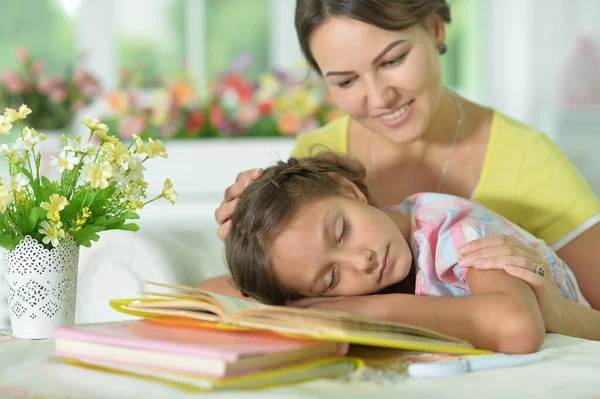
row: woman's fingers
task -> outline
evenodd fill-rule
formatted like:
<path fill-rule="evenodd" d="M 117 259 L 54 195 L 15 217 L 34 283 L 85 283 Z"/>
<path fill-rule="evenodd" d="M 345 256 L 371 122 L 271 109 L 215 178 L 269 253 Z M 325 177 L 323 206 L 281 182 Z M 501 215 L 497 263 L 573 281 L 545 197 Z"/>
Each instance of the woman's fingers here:
<path fill-rule="evenodd" d="M 511 246 L 496 246 L 494 247 L 490 247 L 473 252 L 466 256 L 460 258 L 458 262 L 461 267 L 474 267 L 485 266 L 490 262 L 490 258 L 505 257 L 519 257 L 527 259 L 533 262 L 537 260 L 541 260 L 539 253 L 532 254 L 524 248 Z"/>
<path fill-rule="evenodd" d="M 517 247 L 533 255 L 537 255 L 538 253 L 537 249 L 526 246 L 515 238 L 500 234 L 501 235 L 491 236 L 471 241 L 465 244 L 458 249 L 460 256 L 466 256 L 473 255 L 476 253 L 480 254 L 495 247 Z"/>
<path fill-rule="evenodd" d="M 533 288 L 536 294 L 540 295 L 544 293 L 545 280 L 543 276 L 540 275 L 523 268 L 516 266 L 510 265 L 506 265 L 504 268 L 507 273 L 523 281 Z"/>
<path fill-rule="evenodd" d="M 239 202 L 239 197 L 230 201 L 219 206 L 215 211 L 215 218 L 218 224 L 221 225 L 230 219 L 234 212 L 236 207 Z"/>
<path fill-rule="evenodd" d="M 246 171 L 239 174 L 236 179 L 236 182 L 227 188 L 224 195 L 224 200 L 220 206 L 215 211 L 215 219 L 219 225 L 217 232 L 218 237 L 223 241 L 225 241 L 230 230 L 231 226 L 231 218 L 239 201 L 239 197 L 247 186 L 263 174 L 263 170 L 259 168 Z"/>
<path fill-rule="evenodd" d="M 225 190 L 224 199 L 223 203 L 227 203 L 240 196 L 240 195 L 247 186 L 254 181 L 263 174 L 263 170 L 259 168 L 245 171 L 237 175 L 235 183 L 230 186 Z"/>
<path fill-rule="evenodd" d="M 224 242 L 225 242 L 230 231 L 232 223 L 231 219 L 226 222 L 220 225 L 217 230 L 217 234 L 220 240 Z"/>
<path fill-rule="evenodd" d="M 507 265 L 516 266 L 535 273 L 537 263 L 529 258 L 521 256 L 490 256 L 492 257 L 481 258 L 476 260 L 469 266 L 460 266 L 463 267 L 472 267 L 481 270 L 490 270 L 494 269 L 501 270 Z"/>

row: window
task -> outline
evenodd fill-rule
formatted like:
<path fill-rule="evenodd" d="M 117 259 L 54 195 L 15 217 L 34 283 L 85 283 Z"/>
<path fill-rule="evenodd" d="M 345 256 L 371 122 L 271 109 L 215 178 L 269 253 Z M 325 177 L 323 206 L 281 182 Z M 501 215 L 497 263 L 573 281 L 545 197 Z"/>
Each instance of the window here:
<path fill-rule="evenodd" d="M 482 100 L 485 47 L 486 2 L 479 0 L 450 0 L 452 22 L 446 27 L 448 51 L 441 59 L 443 80 L 445 85 L 476 101 Z"/>

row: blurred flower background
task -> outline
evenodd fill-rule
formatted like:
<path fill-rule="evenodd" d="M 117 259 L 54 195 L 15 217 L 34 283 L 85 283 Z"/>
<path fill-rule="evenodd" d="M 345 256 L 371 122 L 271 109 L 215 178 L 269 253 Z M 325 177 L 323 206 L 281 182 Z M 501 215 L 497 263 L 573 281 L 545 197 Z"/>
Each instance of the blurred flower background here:
<path fill-rule="evenodd" d="M 146 82 L 142 70 L 122 69 L 120 75 L 120 89 L 106 94 L 108 114 L 104 119 L 112 131 L 123 139 L 128 139 L 145 127 L 145 132 L 149 137 L 166 139 L 173 138 L 195 138 L 243 136 L 287 136 L 314 129 L 340 116 L 330 100 L 325 86 L 320 80 L 289 71 L 273 71 L 265 72 L 255 79 L 249 78 L 247 72 L 253 63 L 253 57 L 247 53 L 236 58 L 229 69 L 220 73 L 202 90 L 196 89 L 188 74 L 184 73 L 175 78 L 167 78 L 150 83 Z M 144 89 L 151 85 L 153 90 Z"/>

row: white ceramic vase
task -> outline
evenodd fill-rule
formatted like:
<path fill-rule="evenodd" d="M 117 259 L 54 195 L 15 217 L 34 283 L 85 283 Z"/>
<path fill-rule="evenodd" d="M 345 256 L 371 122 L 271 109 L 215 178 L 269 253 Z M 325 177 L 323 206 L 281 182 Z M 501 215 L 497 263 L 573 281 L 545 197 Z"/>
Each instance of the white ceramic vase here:
<path fill-rule="evenodd" d="M 6 293 L 8 300 L 8 308 L 13 336 L 17 338 L 36 339 L 50 338 L 54 327 L 66 325 L 73 325 L 75 317 L 79 253 L 79 247 L 72 238 L 65 240 L 57 247 L 49 250 L 30 236 L 26 236 L 11 252 L 3 248 L 1 251 L 6 283 Z"/>

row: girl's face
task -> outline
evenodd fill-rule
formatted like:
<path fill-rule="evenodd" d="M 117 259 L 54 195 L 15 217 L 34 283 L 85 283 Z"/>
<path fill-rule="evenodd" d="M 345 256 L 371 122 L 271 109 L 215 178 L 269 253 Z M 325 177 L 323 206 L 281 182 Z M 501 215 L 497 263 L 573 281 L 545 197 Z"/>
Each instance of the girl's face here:
<path fill-rule="evenodd" d="M 445 39 L 444 21 L 438 15 L 429 19 L 429 30 L 418 24 L 402 31 L 389 31 L 359 21 L 334 17 L 316 29 L 311 37 L 310 47 L 337 105 L 365 128 L 386 136 L 399 143 L 407 143 L 420 137 L 427 128 L 438 106 L 442 91 L 438 47 Z"/>
<path fill-rule="evenodd" d="M 410 271 L 412 256 L 406 240 L 396 223 L 386 213 L 375 207 L 367 204 L 361 192 L 355 191 L 310 201 L 303 205 L 274 241 L 271 247 L 274 272 L 280 283 L 304 296 L 346 296 L 371 294 L 404 279 Z M 408 235 L 410 220 L 404 221 Z"/>

